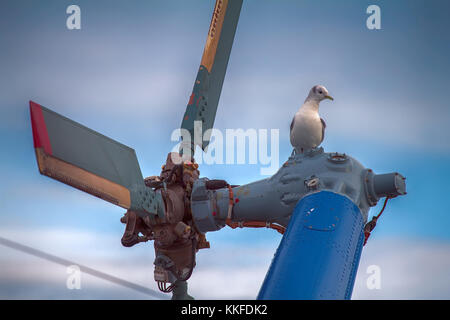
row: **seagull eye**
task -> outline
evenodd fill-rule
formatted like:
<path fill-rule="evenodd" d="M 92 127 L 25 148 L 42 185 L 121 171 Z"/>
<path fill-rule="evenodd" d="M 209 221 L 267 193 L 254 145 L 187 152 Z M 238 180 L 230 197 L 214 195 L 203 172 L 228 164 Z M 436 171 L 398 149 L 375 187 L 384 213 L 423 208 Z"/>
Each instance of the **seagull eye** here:
<path fill-rule="evenodd" d="M 322 90 L 319 90 L 319 94 L 322 94 L 323 93 Z"/>

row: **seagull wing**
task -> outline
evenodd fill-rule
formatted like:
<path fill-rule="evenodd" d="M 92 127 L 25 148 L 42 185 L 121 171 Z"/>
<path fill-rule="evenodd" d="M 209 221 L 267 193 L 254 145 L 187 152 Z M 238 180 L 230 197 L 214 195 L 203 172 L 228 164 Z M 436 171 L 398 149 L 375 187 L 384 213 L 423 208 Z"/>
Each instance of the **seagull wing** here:
<path fill-rule="evenodd" d="M 321 143 L 323 142 L 325 134 L 326 123 L 325 122 L 322 118 L 320 118 L 322 125 L 322 134 Z M 291 127 L 292 129 L 292 124 Z"/>

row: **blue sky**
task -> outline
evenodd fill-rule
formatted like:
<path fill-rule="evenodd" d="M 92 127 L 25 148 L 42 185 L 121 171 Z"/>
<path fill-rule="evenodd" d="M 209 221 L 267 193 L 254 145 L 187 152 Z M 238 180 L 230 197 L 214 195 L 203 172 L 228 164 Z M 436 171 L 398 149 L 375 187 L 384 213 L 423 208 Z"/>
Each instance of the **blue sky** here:
<path fill-rule="evenodd" d="M 355 291 L 356 298 L 450 298 L 450 221 L 447 207 L 450 149 L 448 94 L 450 65 L 449 4 L 444 1 L 278 1 L 244 0 L 240 19 L 214 127 L 221 129 L 280 129 L 280 163 L 291 153 L 288 135 L 289 123 L 311 87 L 320 83 L 327 87 L 336 101 L 322 104 L 320 112 L 327 123 L 327 135 L 323 145 L 326 151 L 346 152 L 377 173 L 397 171 L 407 177 L 407 195 L 390 202 L 363 255 Z M 214 3 L 210 1 L 7 1 L 0 2 L 0 143 L 2 147 L 0 197 L 1 234 L 87 265 L 108 268 L 107 259 L 127 259 L 147 265 L 134 281 L 151 283 L 153 247 L 142 245 L 129 249 L 119 247 L 124 226 L 118 222 L 123 210 L 40 175 L 37 169 L 32 141 L 28 101 L 33 100 L 135 149 L 144 175 L 155 175 L 175 143 L 170 141 L 170 133 L 179 126 L 199 65 Z M 229 296 L 218 294 L 214 297 L 254 297 L 280 237 L 270 230 L 222 230 L 208 235 L 213 247 L 209 252 L 199 254 L 199 265 L 191 282 L 197 296 L 206 297 L 201 285 L 209 281 L 219 286 L 227 276 L 224 268 L 236 270 L 235 278 L 252 279 L 247 291 L 229 291 Z M 373 293 L 364 288 L 364 266 L 370 262 L 381 265 L 388 263 L 387 251 L 419 267 L 414 269 L 420 281 Z M 45 287 L 48 282 L 25 281 L 23 275 L 33 273 L 29 270 L 12 268 L 10 276 L 23 284 L 23 291 L 10 291 L 10 282 L 0 279 L 0 297 L 74 297 L 55 286 Z M 203 165 L 200 169 L 202 177 L 225 178 L 236 185 L 262 179 L 259 165 Z M 0 248 L 0 261 L 6 266 L 22 261 L 31 268 L 42 263 L 13 253 L 8 248 Z M 72 3 L 81 7 L 81 30 L 67 30 L 65 10 Z M 366 8 L 373 3 L 381 7 L 381 30 L 368 30 Z M 110 296 L 100 289 L 84 290 L 76 297 L 128 297 L 128 290 Z M 431 290 L 435 284 L 424 275 L 435 267 L 439 273 L 440 291 Z M 399 279 L 397 262 L 386 267 L 386 279 Z M 430 254 L 447 267 L 430 266 Z M 244 252 L 239 259 L 226 254 L 238 249 Z M 420 254 L 409 256 L 404 252 L 419 247 Z M 91 279 L 92 285 L 102 289 L 100 282 Z M 379 206 L 371 210 L 371 214 L 378 212 Z M 87 239 L 96 239 L 89 247 Z M 48 262 L 44 267 L 53 270 Z"/>

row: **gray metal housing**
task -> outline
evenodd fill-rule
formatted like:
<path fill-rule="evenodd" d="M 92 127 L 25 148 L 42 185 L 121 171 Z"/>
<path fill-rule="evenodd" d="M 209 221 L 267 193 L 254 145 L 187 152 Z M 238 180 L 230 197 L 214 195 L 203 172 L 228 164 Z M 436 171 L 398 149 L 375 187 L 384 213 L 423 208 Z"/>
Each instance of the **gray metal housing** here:
<path fill-rule="evenodd" d="M 232 188 L 233 194 L 232 221 L 264 221 L 278 223 L 286 227 L 295 206 L 306 195 L 324 190 L 330 191 L 345 196 L 358 206 L 363 216 L 363 221 L 367 221 L 369 208 L 376 204 L 380 197 L 406 194 L 405 178 L 397 173 L 393 173 L 378 175 L 374 174 L 371 169 L 367 169 L 355 159 L 344 154 L 336 153 L 325 153 L 321 147 L 298 154 L 292 154 L 279 170 L 272 177 Z M 191 208 L 196 227 L 202 232 L 218 230 L 225 226 L 227 217 L 230 198 L 228 189 L 208 190 L 205 184 L 208 178 L 201 178 L 194 183 L 191 199 Z"/>

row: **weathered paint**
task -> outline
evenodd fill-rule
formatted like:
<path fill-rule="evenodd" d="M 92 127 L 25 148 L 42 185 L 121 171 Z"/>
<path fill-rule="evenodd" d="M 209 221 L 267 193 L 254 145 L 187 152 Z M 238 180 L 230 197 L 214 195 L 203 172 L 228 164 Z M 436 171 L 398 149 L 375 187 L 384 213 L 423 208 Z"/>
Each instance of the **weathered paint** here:
<path fill-rule="evenodd" d="M 194 140 L 194 122 L 199 120 L 202 124 L 202 134 L 213 127 L 219 100 L 236 30 L 242 4 L 243 0 L 217 0 L 210 26 L 206 43 L 198 73 L 195 81 L 193 90 L 191 95 L 180 127 L 189 131 L 191 140 L 189 146 L 192 151 Z M 208 145 L 210 137 L 205 136 L 197 142 L 204 151 Z M 185 146 L 186 145 L 182 145 L 182 150 Z"/>
<path fill-rule="evenodd" d="M 52 155 L 52 150 L 45 122 L 42 110 L 42 107 L 38 104 L 30 100 L 30 112 L 32 128 L 33 136 L 34 148 L 43 148 L 46 153 Z"/>
<path fill-rule="evenodd" d="M 131 209 L 144 214 L 149 213 L 161 215 L 164 205 L 160 194 L 145 186 L 143 178 L 136 155 L 134 150 L 120 143 L 56 113 L 38 104 L 30 101 L 30 109 L 34 144 L 40 173 L 47 176 L 127 209 Z"/>

